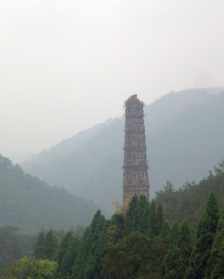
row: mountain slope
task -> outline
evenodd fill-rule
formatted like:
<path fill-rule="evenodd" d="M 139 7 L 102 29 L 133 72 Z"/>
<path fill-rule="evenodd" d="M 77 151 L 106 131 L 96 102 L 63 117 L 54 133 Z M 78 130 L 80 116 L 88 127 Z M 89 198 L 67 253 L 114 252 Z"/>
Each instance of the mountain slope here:
<path fill-rule="evenodd" d="M 193 89 L 169 94 L 145 108 L 148 152 L 152 192 L 158 191 L 167 180 L 171 180 L 175 185 L 179 186 L 188 180 L 196 180 L 206 175 L 213 166 L 224 159 L 224 131 L 223 127 L 224 111 L 224 88 L 211 88 L 209 89 Z M 36 156 L 30 161 L 23 165 L 27 171 L 40 177 L 51 183 L 62 185 L 78 195 L 95 201 L 104 208 L 110 208 L 113 200 L 121 200 L 122 188 L 123 128 L 124 124 L 122 119 L 111 120 L 79 134 Z"/>
<path fill-rule="evenodd" d="M 64 190 L 51 187 L 39 179 L 26 174 L 22 170 L 18 165 L 13 165 L 9 159 L 0 156 L 0 226 L 11 225 L 29 231 L 37 231 L 44 227 L 45 228 L 49 227 L 59 229 L 70 228 L 73 226 L 87 224 L 95 210 L 94 205 L 82 199 L 80 199 L 70 194 Z"/>
<path fill-rule="evenodd" d="M 214 171 L 210 171 L 209 175 L 205 178 L 201 180 L 197 183 L 188 183 L 176 190 L 169 183 L 159 192 L 156 195 L 155 201 L 162 206 L 165 216 L 169 223 L 172 224 L 185 221 L 189 222 L 197 225 L 204 211 L 206 204 L 211 193 L 215 195 L 219 205 L 223 208 L 224 204 L 224 163 L 222 163 L 215 167 Z"/>

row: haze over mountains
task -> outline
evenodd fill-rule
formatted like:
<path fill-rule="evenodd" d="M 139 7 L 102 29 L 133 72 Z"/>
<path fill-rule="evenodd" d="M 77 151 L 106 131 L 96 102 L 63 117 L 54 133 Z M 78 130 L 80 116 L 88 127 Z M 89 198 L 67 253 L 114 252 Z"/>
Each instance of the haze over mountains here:
<path fill-rule="evenodd" d="M 218 163 L 224 159 L 224 144 L 223 140 L 224 134 L 223 124 L 224 114 L 224 88 L 209 88 L 207 89 L 193 89 L 176 92 L 167 95 L 151 105 L 145 107 L 148 153 L 151 183 L 151 192 L 155 192 L 161 189 L 168 179 L 178 187 L 189 180 L 197 180 L 205 175 Z M 123 119 L 113 119 L 78 134 L 35 156 L 29 161 L 23 164 L 24 169 L 28 172 L 41 178 L 52 184 L 61 185 L 77 195 L 94 201 L 102 208 L 107 210 L 111 208 L 112 201 L 120 201 L 122 196 L 122 169 L 124 126 Z"/>
<path fill-rule="evenodd" d="M 46 183 L 35 177 L 25 174 L 18 165 L 13 165 L 10 160 L 0 155 L 0 226 L 13 226 L 28 232 L 36 232 L 42 229 L 52 228 L 57 229 L 69 229 L 81 225 L 87 225 L 96 209 L 95 205 L 85 200 L 74 196 L 65 190 L 51 187 Z"/>

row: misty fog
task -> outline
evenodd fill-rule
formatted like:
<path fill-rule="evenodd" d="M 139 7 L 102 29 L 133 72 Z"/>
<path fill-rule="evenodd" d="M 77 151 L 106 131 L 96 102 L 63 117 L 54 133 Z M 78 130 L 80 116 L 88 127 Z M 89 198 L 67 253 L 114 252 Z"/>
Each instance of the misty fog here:
<path fill-rule="evenodd" d="M 136 92 L 148 104 L 170 91 L 193 87 L 223 86 L 224 47 L 223 30 L 223 1 L 214 0 L 182 1 L 172 0 L 164 1 L 160 0 L 142 1 L 124 0 L 96 1 L 84 0 L 80 1 L 26 0 L 7 0 L 0 3 L 0 61 L 1 80 L 0 85 L 0 130 L 1 134 L 0 149 L 1 153 L 17 161 L 21 161 L 59 141 L 108 118 L 120 116 L 123 102 L 128 95 Z"/>

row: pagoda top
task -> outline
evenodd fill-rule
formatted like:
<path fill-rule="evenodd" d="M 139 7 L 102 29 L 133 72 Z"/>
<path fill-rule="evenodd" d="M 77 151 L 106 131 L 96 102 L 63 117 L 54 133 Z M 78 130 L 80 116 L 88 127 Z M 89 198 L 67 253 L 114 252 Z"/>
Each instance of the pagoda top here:
<path fill-rule="evenodd" d="M 143 104 L 144 103 L 140 101 L 137 94 L 133 94 L 135 95 L 130 96 L 125 103 L 126 106 L 129 105 Z"/>

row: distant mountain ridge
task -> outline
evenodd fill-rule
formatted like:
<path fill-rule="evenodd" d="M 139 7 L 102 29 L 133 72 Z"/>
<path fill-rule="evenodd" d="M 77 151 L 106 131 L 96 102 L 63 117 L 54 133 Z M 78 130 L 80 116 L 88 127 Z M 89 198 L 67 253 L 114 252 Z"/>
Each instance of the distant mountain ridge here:
<path fill-rule="evenodd" d="M 168 94 L 152 104 L 145 107 L 148 154 L 151 183 L 151 192 L 159 191 L 168 179 L 176 185 L 180 186 L 187 181 L 196 180 L 207 175 L 208 171 L 224 159 L 224 131 L 223 127 L 224 111 L 224 88 L 206 88 L 202 89 L 190 89 Z M 76 135 L 71 138 L 36 156 L 30 161 L 23 163 L 24 169 L 30 173 L 36 175 L 53 184 L 62 185 L 77 195 L 95 201 L 103 208 L 111 208 L 112 200 L 121 200 L 122 192 L 122 170 L 124 127 L 123 119 L 113 119 Z"/>
<path fill-rule="evenodd" d="M 13 165 L 10 160 L 0 155 L 0 226 L 14 226 L 19 228 L 28 232 L 36 232 L 44 228 L 67 229 L 80 225 L 87 225 L 97 208 L 92 203 L 80 198 L 74 196 L 63 189 L 59 189 L 55 187 L 51 187 L 46 183 L 35 177 L 25 174 L 21 168 L 17 165 Z"/>

